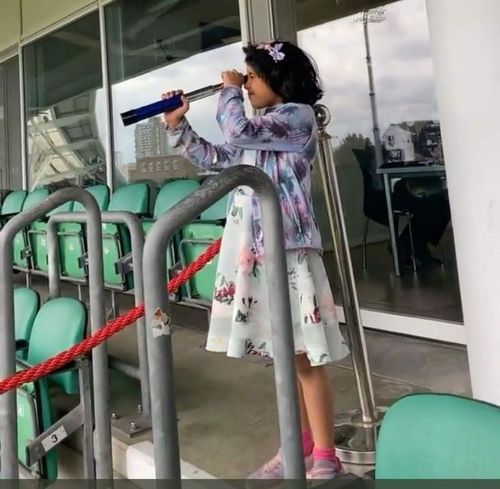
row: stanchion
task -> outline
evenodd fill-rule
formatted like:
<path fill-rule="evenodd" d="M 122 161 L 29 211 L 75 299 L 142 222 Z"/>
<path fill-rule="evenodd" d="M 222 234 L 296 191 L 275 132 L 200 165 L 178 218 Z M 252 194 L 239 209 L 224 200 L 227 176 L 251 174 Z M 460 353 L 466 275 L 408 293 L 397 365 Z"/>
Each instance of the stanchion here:
<path fill-rule="evenodd" d="M 335 165 L 331 143 L 331 136 L 326 132 L 326 127 L 330 121 L 330 111 L 323 105 L 316 105 L 315 111 L 318 127 L 319 149 L 319 163 L 329 225 L 338 270 L 340 275 L 344 314 L 346 322 L 348 339 L 350 345 L 353 369 L 361 408 L 336 415 L 336 443 L 337 453 L 343 462 L 358 464 L 373 464 L 375 460 L 375 448 L 377 431 L 384 409 L 376 407 L 370 370 L 355 281 L 349 249 Z"/>

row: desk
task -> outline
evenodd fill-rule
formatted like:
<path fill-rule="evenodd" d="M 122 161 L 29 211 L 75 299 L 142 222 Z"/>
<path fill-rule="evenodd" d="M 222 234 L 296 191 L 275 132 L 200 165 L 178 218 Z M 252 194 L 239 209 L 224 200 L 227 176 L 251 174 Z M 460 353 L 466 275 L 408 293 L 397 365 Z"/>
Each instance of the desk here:
<path fill-rule="evenodd" d="M 440 164 L 433 164 L 429 165 L 409 166 L 380 168 L 376 170 L 378 174 L 383 176 L 384 188 L 386 197 L 391 247 L 393 256 L 394 270 L 396 276 L 400 277 L 400 270 L 398 257 L 397 238 L 395 229 L 392 200 L 391 180 L 395 178 L 417 178 L 433 176 L 438 177 L 442 177 L 446 176 L 445 170 L 445 166 Z"/>

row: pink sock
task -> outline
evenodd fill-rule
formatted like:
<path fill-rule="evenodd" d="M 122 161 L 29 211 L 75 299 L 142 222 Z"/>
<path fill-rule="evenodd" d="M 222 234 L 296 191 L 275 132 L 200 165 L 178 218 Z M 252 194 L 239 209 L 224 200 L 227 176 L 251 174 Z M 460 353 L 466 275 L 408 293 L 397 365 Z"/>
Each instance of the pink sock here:
<path fill-rule="evenodd" d="M 302 443 L 304 455 L 307 456 L 311 455 L 313 452 L 314 446 L 313 437 L 311 431 L 303 431 L 302 434 Z"/>
<path fill-rule="evenodd" d="M 333 463 L 336 463 L 337 459 L 336 452 L 335 448 L 331 448 L 323 449 L 315 447 L 314 446 L 313 453 L 314 460 L 325 460 L 329 461 Z"/>

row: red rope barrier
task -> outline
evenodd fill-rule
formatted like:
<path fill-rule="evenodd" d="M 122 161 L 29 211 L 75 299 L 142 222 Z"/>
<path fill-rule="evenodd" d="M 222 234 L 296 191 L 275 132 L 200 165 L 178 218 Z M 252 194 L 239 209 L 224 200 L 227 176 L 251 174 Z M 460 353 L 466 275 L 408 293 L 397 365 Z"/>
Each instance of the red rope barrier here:
<path fill-rule="evenodd" d="M 112 336 L 134 323 L 145 314 L 145 309 L 143 304 L 110 321 L 93 335 L 85 339 L 80 343 L 56 355 L 37 365 L 25 370 L 18 372 L 10 377 L 0 381 L 0 394 L 3 394 L 11 390 L 19 387 L 26 383 L 35 381 L 48 375 L 100 345 Z M 173 293 L 183 284 L 199 271 L 219 253 L 221 244 L 221 238 L 215 242 L 192 263 L 185 268 L 173 279 L 169 282 L 167 287 L 168 293 Z"/>

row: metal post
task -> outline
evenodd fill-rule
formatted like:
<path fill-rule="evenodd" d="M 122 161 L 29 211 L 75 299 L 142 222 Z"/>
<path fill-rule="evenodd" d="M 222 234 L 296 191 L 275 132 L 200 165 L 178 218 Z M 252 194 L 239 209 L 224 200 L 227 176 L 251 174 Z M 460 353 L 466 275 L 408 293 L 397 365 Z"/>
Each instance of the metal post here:
<path fill-rule="evenodd" d="M 331 118 L 328 109 L 322 105 L 317 105 L 315 109 L 318 126 L 319 148 L 319 163 L 329 223 L 337 265 L 340 276 L 344 311 L 353 367 L 361 409 L 342 414 L 336 418 L 340 420 L 337 431 L 337 449 L 343 461 L 362 464 L 374 463 L 376 427 L 380 421 L 379 414 L 375 402 L 370 370 L 355 281 L 349 249 L 337 177 L 331 143 L 331 137 L 325 130 Z"/>
<path fill-rule="evenodd" d="M 13 217 L 0 232 L 0 308 L 0 378 L 5 378 L 15 373 L 15 341 L 13 291 L 12 260 L 13 239 L 20 230 L 66 202 L 75 200 L 83 204 L 88 214 L 89 234 L 95 238 L 89 247 L 90 282 L 91 321 L 93 332 L 104 325 L 104 311 L 102 271 L 101 230 L 100 212 L 95 199 L 87 192 L 82 189 L 71 187 L 57 191 L 37 206 Z M 94 375 L 94 386 L 96 390 L 96 401 L 99 402 L 100 410 L 96 408 L 97 462 L 101 468 L 100 477 L 112 478 L 111 463 L 111 435 L 108 415 L 103 421 L 103 412 L 108 409 L 107 364 L 106 349 L 96 350 L 93 357 Z M 17 425 L 16 394 L 14 390 L 0 396 L 0 478 L 17 479 L 19 474 L 17 455 Z"/>
<path fill-rule="evenodd" d="M 380 168 L 384 162 L 378 119 L 378 115 L 376 101 L 375 88 L 373 76 L 373 68 L 370 47 L 368 26 L 369 18 L 369 12 L 363 12 L 363 27 L 365 44 L 366 54 L 366 59 L 369 84 L 369 91 L 371 107 L 375 151 L 376 167 Z"/>
<path fill-rule="evenodd" d="M 142 261 L 144 242 L 144 233 L 139 219 L 136 214 L 126 211 L 109 211 L 101 213 L 101 222 L 105 223 L 122 224 L 127 226 L 131 236 L 135 306 L 143 304 L 144 300 L 143 273 L 143 265 Z M 139 368 L 141 385 L 141 399 L 142 413 L 145 418 L 149 418 L 151 410 L 146 336 L 144 317 L 136 321 Z M 47 242 L 48 242 L 49 262 L 54 259 L 59 264 L 58 255 L 57 224 L 65 222 L 86 223 L 88 218 L 85 213 L 74 212 L 76 213 L 60 213 L 53 216 L 49 219 Z M 60 294 L 55 284 L 59 284 L 59 268 L 53 267 L 52 274 L 49 269 L 49 290 L 52 298 L 52 293 Z M 138 424 L 143 428 L 149 427 L 149 420 L 143 420 Z"/>
<path fill-rule="evenodd" d="M 110 397 L 109 390 L 108 363 L 107 347 L 105 343 L 94 349 L 92 359 L 95 425 L 95 441 L 94 446 L 96 465 L 96 478 L 113 479 L 111 442 L 111 427 L 109 401 Z M 86 207 L 87 212 L 82 214 L 87 225 L 87 241 L 89 261 L 88 267 L 89 273 L 89 294 L 91 325 L 91 330 L 94 334 L 106 324 L 104 292 L 102 245 L 102 224 L 100 211 L 94 198 L 83 189 L 70 188 L 79 191 L 79 195 L 85 195 L 85 201 L 80 200 L 83 204 L 91 196 L 94 208 Z M 51 297 L 59 297 L 60 289 L 60 277 L 57 229 L 57 221 L 63 214 L 57 214 L 49 218 L 47 229 L 47 243 L 49 270 L 49 292 Z M 65 213 L 66 217 L 73 215 L 69 213 Z M 78 222 L 71 217 L 71 222 Z"/>
<path fill-rule="evenodd" d="M 106 183 L 112 192 L 115 187 L 115 168 L 114 142 L 113 105 L 112 86 L 110 81 L 109 62 L 110 49 L 106 34 L 107 28 L 105 7 L 102 0 L 98 0 L 97 4 L 98 6 L 100 37 L 102 75 L 103 92 L 105 107 L 104 117 L 105 119 L 105 126 L 108 130 L 106 136 L 104 144 L 106 157 Z"/>
<path fill-rule="evenodd" d="M 92 397 L 92 382 L 89 361 L 86 357 L 79 362 L 79 367 L 78 371 L 79 375 L 80 395 L 80 403 L 82 407 L 83 425 L 82 429 L 83 441 L 83 470 L 85 479 L 95 479 L 95 465 L 93 439 L 93 422 Z"/>
<path fill-rule="evenodd" d="M 260 199 L 263 217 L 263 231 L 269 289 L 273 291 L 273 300 L 270 304 L 272 335 L 275 357 L 275 378 L 281 441 L 285 463 L 285 479 L 304 479 L 305 474 L 300 431 L 300 418 L 297 394 L 293 332 L 291 326 L 291 316 L 286 265 L 286 258 L 283 246 L 283 225 L 280 205 L 274 184 L 264 172 L 253 167 L 243 165 L 226 169 L 192 193 L 159 219 L 155 224 L 147 237 L 144 249 L 144 284 L 148 348 L 150 373 L 155 466 L 157 479 L 180 479 L 180 470 L 176 407 L 174 398 L 173 365 L 170 322 L 168 318 L 168 297 L 164 286 L 167 245 L 172 237 L 182 226 L 239 185 L 247 185 L 253 188 Z"/>

